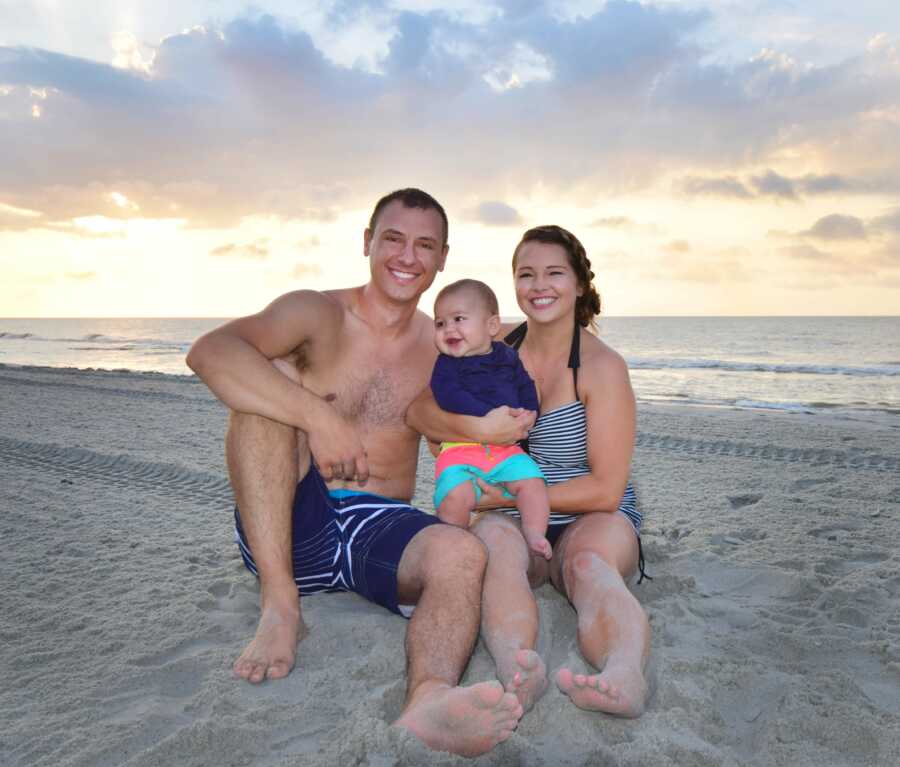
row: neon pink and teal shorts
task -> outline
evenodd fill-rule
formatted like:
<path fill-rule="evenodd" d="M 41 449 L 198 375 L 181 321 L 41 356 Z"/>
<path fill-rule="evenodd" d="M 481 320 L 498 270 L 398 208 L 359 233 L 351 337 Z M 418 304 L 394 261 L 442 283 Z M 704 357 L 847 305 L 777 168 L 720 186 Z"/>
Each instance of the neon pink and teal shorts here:
<path fill-rule="evenodd" d="M 475 492 L 476 503 L 482 493 L 476 480 L 480 479 L 492 485 L 501 486 L 506 482 L 534 478 L 545 478 L 535 461 L 516 445 L 508 446 L 500 446 L 475 443 L 463 443 L 445 447 L 436 460 L 436 485 L 433 500 L 436 510 L 452 489 L 465 482 L 472 482 Z M 504 488 L 504 494 L 511 498 L 515 497 Z"/>

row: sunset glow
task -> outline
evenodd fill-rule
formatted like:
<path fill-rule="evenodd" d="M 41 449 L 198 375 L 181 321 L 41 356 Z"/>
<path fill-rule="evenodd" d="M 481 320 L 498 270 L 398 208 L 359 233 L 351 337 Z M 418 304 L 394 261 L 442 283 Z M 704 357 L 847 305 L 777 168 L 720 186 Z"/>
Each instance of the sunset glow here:
<path fill-rule="evenodd" d="M 450 254 L 446 270 L 421 304 L 429 312 L 435 289 L 461 276 L 479 276 L 496 287 L 504 314 L 516 314 L 508 263 L 519 236 L 529 226 L 553 221 L 574 231 L 586 245 L 608 313 L 615 315 L 896 314 L 900 305 L 900 10 L 885 2 L 797 2 L 724 2 L 629 1 L 508 4 L 405 2 L 335 4 L 197 2 L 174 9 L 140 1 L 50 4 L 29 0 L 0 10 L 0 123 L 4 158 L 0 168 L 0 316 L 231 316 L 259 309 L 281 292 L 301 287 L 323 289 L 366 281 L 361 236 L 376 198 L 400 186 L 420 186 L 443 202 L 450 217 Z"/>

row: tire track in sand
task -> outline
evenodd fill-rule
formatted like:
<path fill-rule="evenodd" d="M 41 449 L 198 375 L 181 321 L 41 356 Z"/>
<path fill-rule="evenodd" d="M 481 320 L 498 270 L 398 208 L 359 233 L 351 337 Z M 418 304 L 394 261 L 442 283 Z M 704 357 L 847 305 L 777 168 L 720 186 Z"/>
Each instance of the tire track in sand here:
<path fill-rule="evenodd" d="M 844 469 L 884 472 L 897 472 L 900 468 L 900 457 L 860 451 L 845 451 L 823 448 L 790 448 L 770 444 L 760 445 L 728 440 L 709 440 L 644 433 L 638 433 L 635 447 L 646 450 L 679 453 L 692 457 L 703 458 L 710 456 L 721 456 L 747 458 L 785 463 L 797 463 L 818 466 L 831 466 Z"/>
<path fill-rule="evenodd" d="M 98 481 L 114 485 L 135 487 L 167 496 L 178 496 L 216 505 L 233 506 L 233 496 L 229 483 L 223 476 L 191 470 L 176 464 L 141 461 L 125 455 L 109 455 L 82 448 L 58 446 L 0 437 L 0 461 L 11 465 L 37 469 L 66 477 Z M 843 469 L 882 472 L 897 472 L 900 468 L 898 457 L 878 454 L 809 448 L 789 448 L 768 444 L 762 445 L 724 440 L 707 440 L 642 433 L 637 436 L 636 445 L 639 449 L 675 453 L 698 459 L 714 456 L 723 456 L 818 466 L 832 466 Z"/>
<path fill-rule="evenodd" d="M 133 487 L 164 495 L 183 497 L 217 506 L 233 506 L 233 496 L 229 482 L 220 475 L 194 471 L 175 464 L 140 461 L 125 455 L 107 455 L 86 449 L 36 443 L 0 437 L 0 461 L 10 465 L 50 472 L 65 478 L 98 481 L 111 485 Z"/>

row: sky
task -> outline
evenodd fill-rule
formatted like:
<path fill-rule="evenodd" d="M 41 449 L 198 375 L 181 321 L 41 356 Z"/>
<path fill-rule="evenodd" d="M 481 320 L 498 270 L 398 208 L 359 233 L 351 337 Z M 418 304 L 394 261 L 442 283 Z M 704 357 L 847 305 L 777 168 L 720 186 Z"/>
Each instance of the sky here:
<path fill-rule="evenodd" d="M 572 230 L 585 244 L 608 315 L 900 315 L 900 4 L 883 0 L 676 0 L 591 2 L 378 0 L 329 2 L 201 0 L 180 4 L 130 0 L 0 0 L 0 317 L 228 316 L 252 313 L 288 290 L 337 288 L 366 282 L 363 234 L 374 201 L 393 189 L 417 185 L 441 200 L 451 220 L 448 265 L 420 304 L 429 313 L 436 288 L 462 277 L 479 277 L 495 287 L 504 316 L 518 314 L 511 283 L 511 253 L 526 227 L 552 222 Z"/>

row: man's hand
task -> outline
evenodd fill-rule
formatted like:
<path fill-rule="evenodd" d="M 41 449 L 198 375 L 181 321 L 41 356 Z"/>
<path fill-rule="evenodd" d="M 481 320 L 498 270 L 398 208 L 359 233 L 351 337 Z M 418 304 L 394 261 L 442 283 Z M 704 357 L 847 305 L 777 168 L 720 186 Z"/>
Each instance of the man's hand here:
<path fill-rule="evenodd" d="M 489 411 L 481 420 L 480 428 L 482 432 L 480 441 L 491 444 L 510 445 L 526 438 L 536 419 L 537 413 L 523 408 L 513 408 L 504 405 Z"/>
<path fill-rule="evenodd" d="M 354 480 L 361 485 L 365 484 L 369 476 L 369 469 L 365 450 L 356 431 L 333 407 L 323 402 L 320 412 L 316 415 L 314 427 L 307 434 L 310 451 L 322 477 L 326 482 L 335 479 Z"/>

